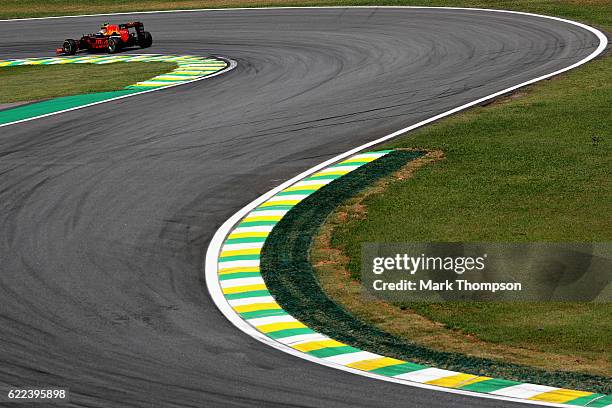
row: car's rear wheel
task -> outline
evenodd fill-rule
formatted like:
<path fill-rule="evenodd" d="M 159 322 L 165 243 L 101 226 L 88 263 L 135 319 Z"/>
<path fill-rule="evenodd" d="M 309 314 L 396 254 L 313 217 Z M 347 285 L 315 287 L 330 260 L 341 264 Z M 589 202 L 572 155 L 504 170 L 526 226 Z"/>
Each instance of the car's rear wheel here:
<path fill-rule="evenodd" d="M 77 49 L 77 45 L 75 40 L 69 39 L 67 39 L 63 44 L 62 48 L 64 53 L 67 55 L 72 55 L 76 54 Z"/>
<path fill-rule="evenodd" d="M 151 46 L 152 44 L 152 37 L 150 33 L 146 31 L 140 36 L 139 40 L 139 44 L 141 48 L 147 48 Z"/>
<path fill-rule="evenodd" d="M 107 47 L 108 52 L 112 54 L 118 52 L 120 48 L 120 44 L 119 39 L 110 37 L 108 40 L 108 49 Z"/>

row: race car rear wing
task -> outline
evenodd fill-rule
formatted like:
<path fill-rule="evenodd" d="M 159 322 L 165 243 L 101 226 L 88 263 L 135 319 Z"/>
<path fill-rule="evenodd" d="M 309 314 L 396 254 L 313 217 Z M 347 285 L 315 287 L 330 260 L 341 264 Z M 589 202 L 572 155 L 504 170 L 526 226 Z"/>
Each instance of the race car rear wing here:
<path fill-rule="evenodd" d="M 144 26 L 142 22 L 130 22 L 123 24 L 119 24 L 119 28 L 123 29 L 130 28 L 144 28 Z"/>

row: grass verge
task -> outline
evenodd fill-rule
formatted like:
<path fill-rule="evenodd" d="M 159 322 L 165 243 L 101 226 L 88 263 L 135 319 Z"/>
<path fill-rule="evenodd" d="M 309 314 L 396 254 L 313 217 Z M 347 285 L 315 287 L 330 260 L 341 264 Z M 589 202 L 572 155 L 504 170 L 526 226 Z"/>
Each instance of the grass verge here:
<path fill-rule="evenodd" d="M 396 305 L 368 302 L 358 295 L 361 242 L 479 242 L 603 242 L 612 240 L 612 188 L 610 174 L 612 166 L 611 119 L 608 107 L 612 105 L 611 58 L 602 58 L 554 80 L 534 85 L 509 98 L 486 107 L 471 110 L 405 136 L 385 147 L 405 147 L 444 152 L 445 159 L 422 168 L 400 182 L 388 180 L 385 188 L 371 195 L 348 202 L 334 214 L 320 233 L 312 255 L 321 285 L 334 301 L 368 323 L 403 339 L 436 350 L 446 350 L 484 358 L 496 357 L 509 362 L 552 370 L 578 370 L 610 377 L 612 373 L 612 304 L 549 303 L 535 304 L 476 304 L 464 303 Z"/>
<path fill-rule="evenodd" d="M 120 90 L 129 85 L 152 78 L 158 75 L 171 71 L 177 66 L 171 63 L 145 62 L 134 62 L 130 63 L 118 63 L 105 65 L 79 64 L 4 67 L 0 68 L 0 103 L 8 103 L 39 100 L 63 96 Z M 39 84 L 44 84 L 43 88 Z"/>
<path fill-rule="evenodd" d="M 576 372 L 545 370 L 488 358 L 471 356 L 461 353 L 437 350 L 399 337 L 370 322 L 358 318 L 335 299 L 331 299 L 322 289 L 314 274 L 309 258 L 308 250 L 312 242 L 312 238 L 331 212 L 339 205 L 382 178 L 397 171 L 408 161 L 420 156 L 412 151 L 396 151 L 385 157 L 356 170 L 324 187 L 295 206 L 275 227 L 266 241 L 261 256 L 261 272 L 268 288 L 283 309 L 310 327 L 346 344 L 385 355 L 422 364 L 479 375 L 484 375 L 522 382 L 530 382 L 603 393 L 610 392 L 610 383 L 606 377 Z M 368 301 L 366 305 L 374 307 L 373 316 L 388 304 Z M 347 287 L 341 287 L 340 291 L 347 294 Z M 360 292 L 354 292 L 352 298 L 356 299 Z"/>
<path fill-rule="evenodd" d="M 610 307 L 599 304 L 577 303 L 545 303 L 497 304 L 493 303 L 405 304 L 394 305 L 372 297 L 349 270 L 350 258 L 339 248 L 331 243 L 334 233 L 346 225 L 366 219 L 368 208 L 364 203 L 367 199 L 383 192 L 390 184 L 407 180 L 426 165 L 434 165 L 444 159 L 442 151 L 435 151 L 411 162 L 391 176 L 383 178 L 344 202 L 327 219 L 317 234 L 311 247 L 310 258 L 321 287 L 335 303 L 360 319 L 406 342 L 416 343 L 436 351 L 445 351 L 494 360 L 502 359 L 515 364 L 535 367 L 550 371 L 573 371 L 591 373 L 602 376 L 610 376 L 609 327 Z M 477 324 L 487 336 L 480 331 L 478 337 L 464 327 Z M 515 342 L 522 336 L 526 336 L 521 345 Z M 431 310 L 438 314 L 435 318 L 428 317 Z M 540 343 L 547 346 L 539 349 L 533 346 Z"/>

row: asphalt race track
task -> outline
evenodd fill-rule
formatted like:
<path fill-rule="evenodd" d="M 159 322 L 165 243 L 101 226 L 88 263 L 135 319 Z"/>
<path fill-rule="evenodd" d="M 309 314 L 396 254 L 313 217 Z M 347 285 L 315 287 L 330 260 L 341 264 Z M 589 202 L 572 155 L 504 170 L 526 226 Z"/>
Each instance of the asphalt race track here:
<path fill-rule="evenodd" d="M 47 56 L 66 38 L 97 30 L 101 22 L 141 19 L 155 38 L 151 53 L 222 55 L 238 61 L 238 68 L 219 77 L 12 126 L 0 130 L 0 384 L 69 386 L 72 406 L 105 407 L 522 407 L 527 405 L 450 394 L 372 380 L 304 361 L 259 343 L 231 326 L 212 303 L 204 283 L 203 261 L 207 244 L 218 227 L 239 208 L 292 176 L 339 153 L 469 101 L 575 63 L 591 53 L 599 44 L 594 34 L 573 25 L 536 17 L 481 11 L 414 9 L 260 9 L 0 22 L 0 58 Z"/>

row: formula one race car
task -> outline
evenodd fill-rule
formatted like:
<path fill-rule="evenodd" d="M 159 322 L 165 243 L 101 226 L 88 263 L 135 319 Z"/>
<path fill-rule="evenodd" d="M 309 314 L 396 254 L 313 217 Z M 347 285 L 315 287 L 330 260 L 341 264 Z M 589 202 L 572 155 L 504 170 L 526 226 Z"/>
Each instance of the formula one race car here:
<path fill-rule="evenodd" d="M 136 46 L 143 48 L 149 48 L 152 44 L 152 37 L 150 33 L 144 30 L 144 25 L 140 22 L 130 22 L 118 25 L 112 24 L 104 24 L 98 33 L 83 35 L 80 40 L 66 39 L 63 44 L 62 48 L 55 49 L 58 55 L 73 55 L 80 51 L 87 50 L 104 50 L 110 53 L 116 53 L 122 48 Z"/>

